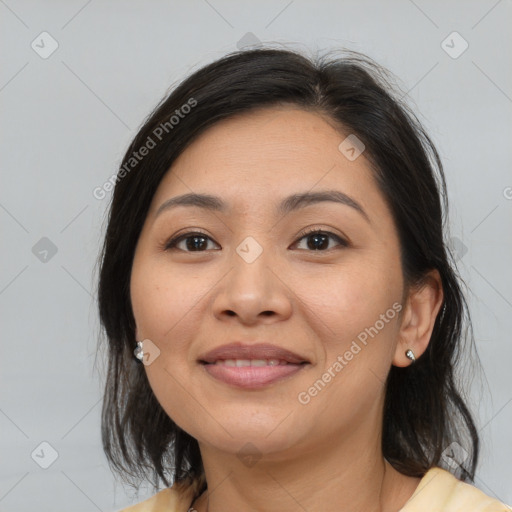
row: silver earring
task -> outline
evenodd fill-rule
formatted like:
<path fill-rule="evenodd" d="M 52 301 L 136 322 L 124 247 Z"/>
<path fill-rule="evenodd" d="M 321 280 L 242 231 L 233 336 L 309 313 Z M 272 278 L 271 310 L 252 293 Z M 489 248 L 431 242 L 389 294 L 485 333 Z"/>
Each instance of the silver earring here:
<path fill-rule="evenodd" d="M 142 362 L 144 357 L 143 347 L 143 343 L 142 341 L 138 341 L 137 344 L 137 346 L 134 351 L 134 354 L 138 361 Z"/>
<path fill-rule="evenodd" d="M 408 349 L 405 353 L 406 357 L 412 361 L 413 364 L 416 360 L 416 358 L 412 350 L 410 349 Z"/>

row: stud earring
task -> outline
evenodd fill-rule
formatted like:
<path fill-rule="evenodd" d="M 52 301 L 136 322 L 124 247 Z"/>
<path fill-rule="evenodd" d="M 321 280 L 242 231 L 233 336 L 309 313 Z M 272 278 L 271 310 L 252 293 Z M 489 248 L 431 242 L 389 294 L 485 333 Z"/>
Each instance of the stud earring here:
<path fill-rule="evenodd" d="M 412 350 L 410 349 L 408 349 L 405 353 L 406 357 L 411 360 L 411 361 L 413 364 L 416 360 L 416 358 Z"/>
<path fill-rule="evenodd" d="M 134 351 L 134 354 L 136 358 L 139 362 L 142 362 L 144 357 L 143 347 L 143 343 L 142 341 L 138 341 L 137 344 L 137 346 Z"/>

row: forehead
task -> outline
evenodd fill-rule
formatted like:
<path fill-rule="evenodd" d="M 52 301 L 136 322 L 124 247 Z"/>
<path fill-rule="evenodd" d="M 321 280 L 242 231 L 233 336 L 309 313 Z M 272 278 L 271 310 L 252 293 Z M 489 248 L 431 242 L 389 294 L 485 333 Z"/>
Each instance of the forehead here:
<path fill-rule="evenodd" d="M 178 157 L 162 181 L 155 195 L 152 206 L 153 211 L 164 201 L 172 196 L 191 192 L 216 194 L 225 197 L 228 204 L 236 203 L 242 206 L 270 201 L 275 202 L 292 192 L 303 192 L 316 189 L 336 188 L 347 194 L 358 196 L 362 203 L 378 200 L 379 195 L 369 163 L 363 154 L 354 160 L 349 160 L 339 148 L 348 135 L 335 127 L 333 122 L 317 113 L 305 111 L 295 107 L 273 107 L 249 112 L 219 122 L 205 131 Z"/>

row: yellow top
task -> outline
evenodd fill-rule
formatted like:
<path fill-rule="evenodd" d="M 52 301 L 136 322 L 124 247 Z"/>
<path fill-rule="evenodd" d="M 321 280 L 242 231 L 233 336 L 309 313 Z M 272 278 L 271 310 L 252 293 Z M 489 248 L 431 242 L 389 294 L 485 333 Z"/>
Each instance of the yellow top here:
<path fill-rule="evenodd" d="M 485 494 L 474 486 L 459 480 L 447 471 L 438 467 L 434 467 L 425 474 L 413 494 L 399 512 L 512 512 L 512 508 Z M 119 512 L 187 512 L 191 506 L 194 492 L 197 481 L 191 484 L 182 482 L 176 483 L 171 487 L 162 490 L 150 498 L 138 504 L 124 509 Z"/>

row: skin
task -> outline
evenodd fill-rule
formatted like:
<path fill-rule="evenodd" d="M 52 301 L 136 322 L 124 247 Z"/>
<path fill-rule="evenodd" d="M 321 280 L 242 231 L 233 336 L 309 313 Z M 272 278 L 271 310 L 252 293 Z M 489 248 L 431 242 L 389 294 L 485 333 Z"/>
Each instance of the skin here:
<path fill-rule="evenodd" d="M 181 428 L 198 440 L 210 492 L 209 511 L 261 510 L 285 512 L 295 510 L 398 511 L 410 497 L 420 480 L 400 474 L 382 457 L 381 438 L 385 379 L 392 365 L 408 366 L 405 350 L 412 349 L 418 359 L 426 348 L 443 298 L 438 274 L 434 271 L 422 286 L 405 286 L 400 261 L 400 246 L 392 215 L 376 183 L 364 153 L 352 162 L 337 148 L 346 136 L 328 118 L 292 107 L 273 107 L 221 121 L 206 131 L 180 155 L 162 181 L 154 197 L 136 248 L 131 277 L 131 297 L 138 340 L 149 339 L 161 352 L 145 369 L 152 389 L 165 411 Z M 244 390 L 213 379 L 197 361 L 200 354 L 235 340 L 269 342 L 298 353 L 312 363 L 293 376 L 258 390 Z M 402 311 L 386 324 L 308 404 L 299 403 L 298 394 L 309 389 L 350 346 L 360 333 L 374 324 L 395 303 L 402 305 Z M 360 203 L 368 218 L 350 206 L 323 201 L 283 215 L 275 214 L 275 206 L 287 195 L 330 189 L 341 191 Z M 224 213 L 184 205 L 155 215 L 160 205 L 170 198 L 191 192 L 218 195 L 228 204 Z M 199 251 L 189 251 L 184 240 L 174 249 L 164 249 L 171 236 L 199 230 L 207 235 Z M 336 238 L 328 238 L 328 247 L 313 251 L 311 237 L 300 237 L 301 230 L 311 227 L 342 237 L 349 245 L 340 245 Z M 264 252 L 249 264 L 235 250 L 248 235 L 255 239 Z M 250 442 L 259 456 L 256 464 L 246 464 L 240 456 Z M 207 510 L 206 492 L 193 505 L 198 512 Z"/>

